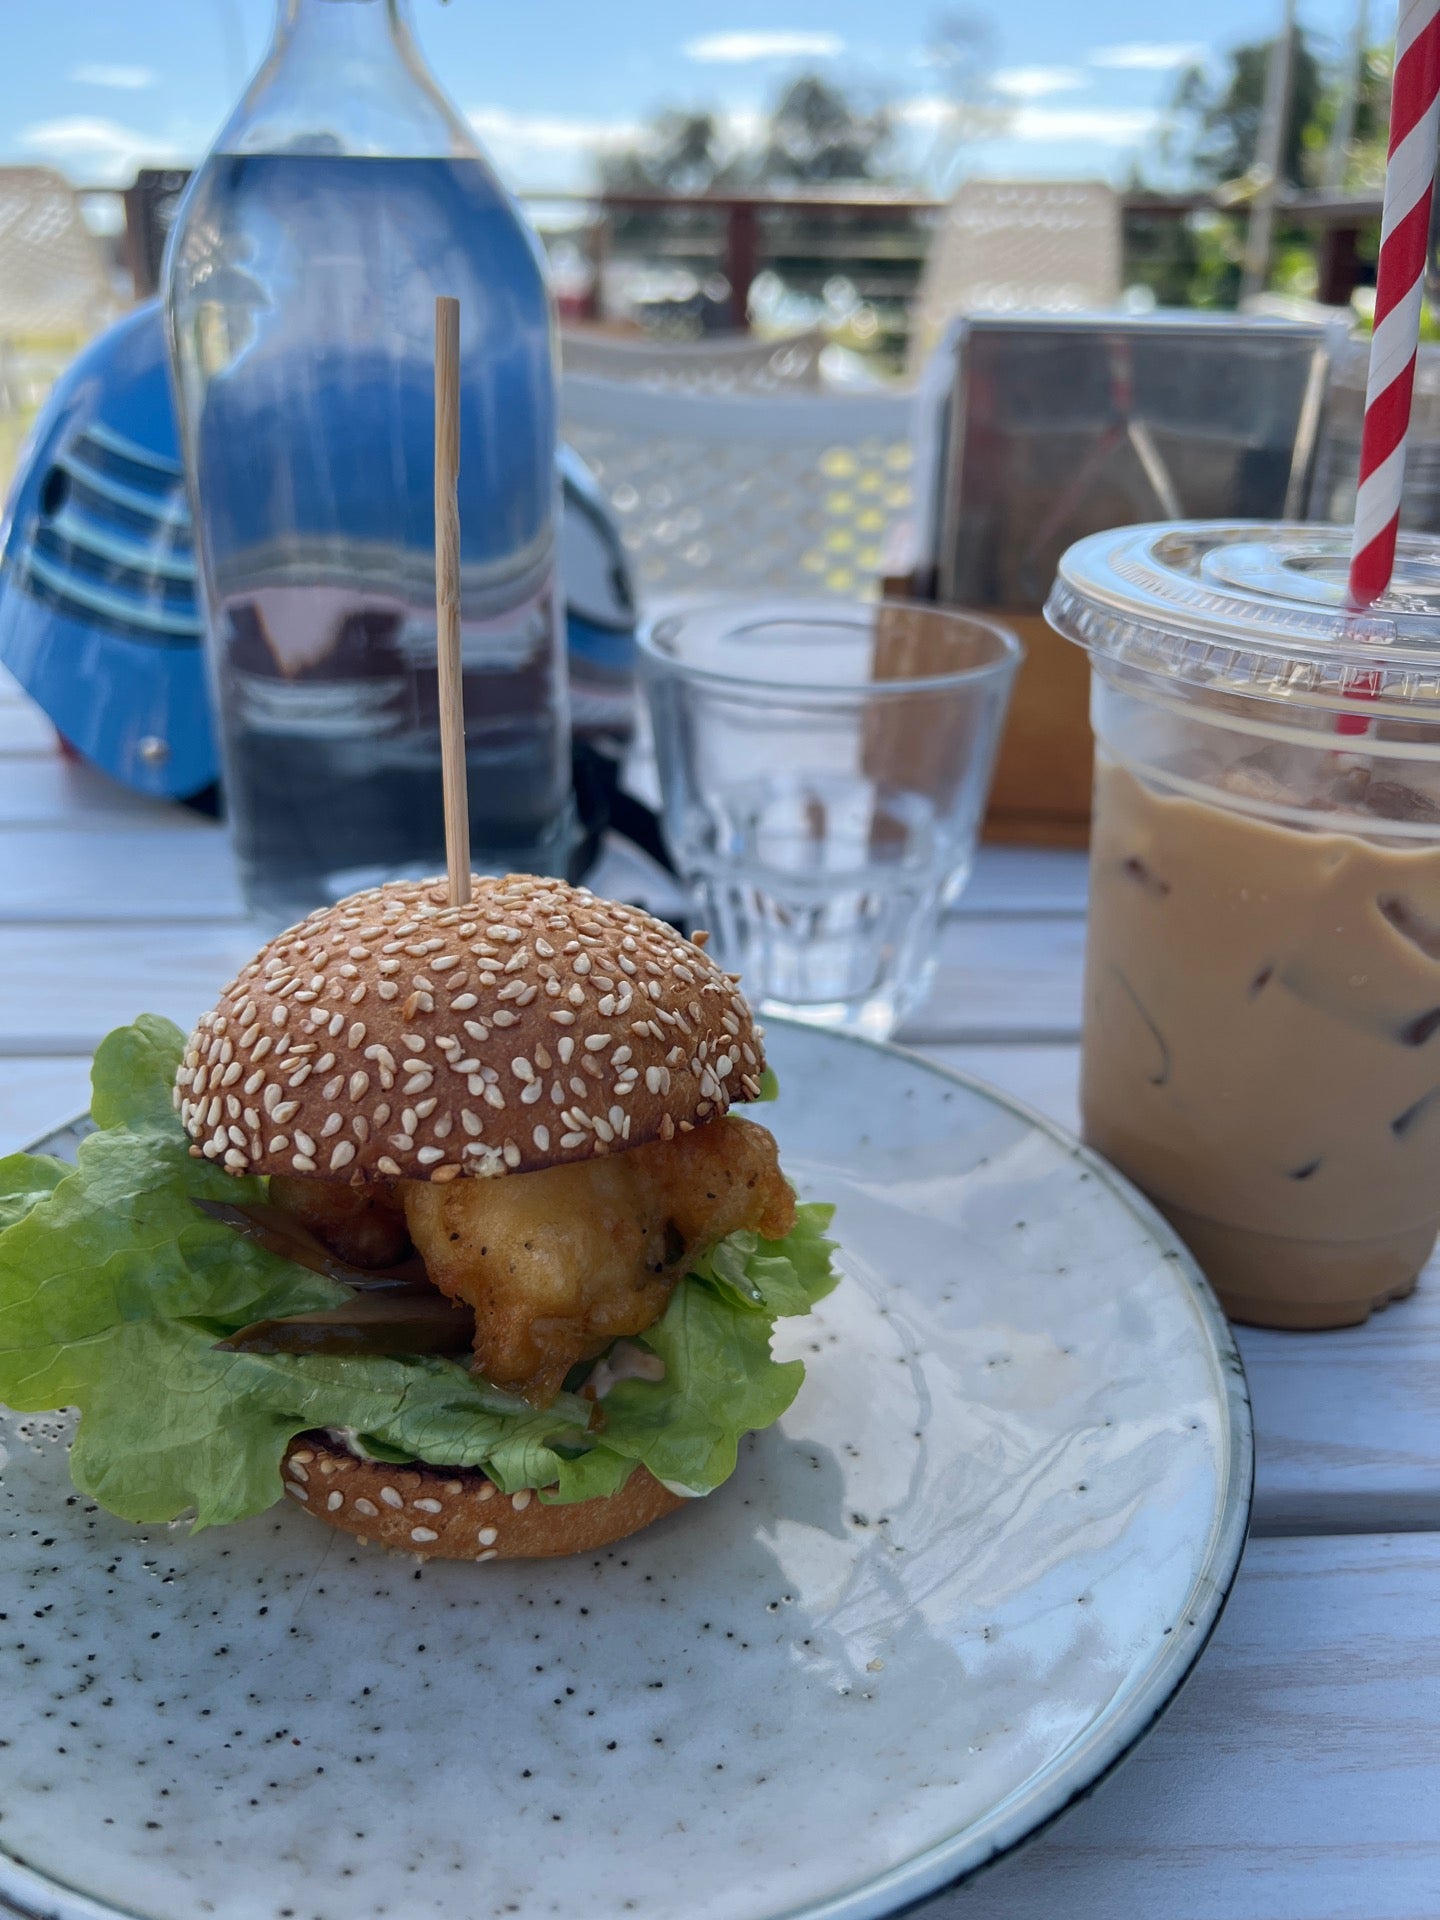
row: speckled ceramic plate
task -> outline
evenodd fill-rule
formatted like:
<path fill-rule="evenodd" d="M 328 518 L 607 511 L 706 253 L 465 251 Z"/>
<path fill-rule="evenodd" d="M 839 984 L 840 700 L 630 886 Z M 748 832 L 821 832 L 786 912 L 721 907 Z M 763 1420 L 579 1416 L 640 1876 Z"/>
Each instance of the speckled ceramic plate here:
<path fill-rule="evenodd" d="M 1205 1645 L 1238 1563 L 1250 1498 L 1251 1435 L 1240 1362 L 1204 1282 L 1157 1218 L 1099 1161 L 1004 1098 L 891 1050 L 777 1024 L 770 1041 L 785 1095 L 771 1113 L 788 1167 L 808 1195 L 834 1199 L 847 1280 L 810 1323 L 789 1323 L 784 1345 L 807 1360 L 808 1383 L 779 1428 L 754 1440 L 728 1487 L 608 1553 L 567 1564 L 426 1567 L 354 1548 L 291 1509 L 207 1535 L 126 1527 L 74 1498 L 65 1475 L 64 1420 L 8 1419 L 0 1517 L 0 1893 L 28 1913 L 177 1920 L 464 1920 L 583 1913 L 587 1920 L 858 1920 L 896 1910 L 1010 1849 L 1092 1785 L 1152 1725 Z"/>

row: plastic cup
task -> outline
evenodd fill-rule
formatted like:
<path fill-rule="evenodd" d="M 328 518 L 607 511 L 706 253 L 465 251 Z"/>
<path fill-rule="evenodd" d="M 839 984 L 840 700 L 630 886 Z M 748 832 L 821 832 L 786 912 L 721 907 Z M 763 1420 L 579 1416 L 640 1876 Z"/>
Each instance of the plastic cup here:
<path fill-rule="evenodd" d="M 1085 1137 L 1154 1199 L 1190 1245 L 1233 1317 L 1261 1325 L 1313 1328 L 1350 1324 L 1412 1289 L 1440 1228 L 1440 545 L 1402 535 L 1391 592 L 1364 614 L 1346 609 L 1348 530 L 1196 523 L 1128 528 L 1082 540 L 1063 557 L 1046 613 L 1057 630 L 1090 652 L 1096 759 L 1081 1099 Z"/>

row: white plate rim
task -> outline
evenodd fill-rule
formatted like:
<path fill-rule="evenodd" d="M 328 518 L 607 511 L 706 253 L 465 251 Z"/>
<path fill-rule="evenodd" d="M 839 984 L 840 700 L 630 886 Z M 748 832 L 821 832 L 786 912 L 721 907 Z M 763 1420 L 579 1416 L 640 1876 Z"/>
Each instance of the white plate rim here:
<path fill-rule="evenodd" d="M 1093 1793 L 1154 1728 L 1194 1670 L 1216 1628 L 1235 1584 L 1248 1532 L 1254 1485 L 1254 1442 L 1251 1404 L 1243 1362 L 1229 1322 L 1193 1256 L 1155 1207 L 1105 1159 L 1029 1104 L 971 1074 L 929 1059 L 913 1049 L 771 1015 L 767 1021 L 888 1056 L 964 1089 L 1037 1130 L 1095 1177 L 1153 1238 L 1193 1307 L 1201 1334 L 1210 1344 L 1222 1404 L 1225 1451 L 1220 1498 L 1212 1518 L 1206 1552 L 1180 1622 L 1155 1649 L 1143 1676 L 1129 1687 L 1122 1708 L 1104 1716 L 989 1814 L 878 1876 L 820 1900 L 776 1911 L 769 1920 L 899 1920 L 1018 1850 Z M 150 1917 L 100 1900 L 26 1866 L 0 1844 L 0 1899 L 19 1920 L 154 1920 Z M 90 1120 L 86 1113 L 58 1125 L 23 1150 L 37 1153 Z"/>

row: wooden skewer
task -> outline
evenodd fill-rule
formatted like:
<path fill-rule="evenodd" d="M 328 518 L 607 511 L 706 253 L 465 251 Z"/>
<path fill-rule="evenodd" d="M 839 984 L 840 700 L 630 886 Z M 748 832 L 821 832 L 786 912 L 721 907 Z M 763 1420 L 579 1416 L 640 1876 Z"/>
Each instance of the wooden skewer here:
<path fill-rule="evenodd" d="M 459 445 L 459 301 L 451 296 L 437 296 L 435 304 L 435 429 L 434 492 L 438 691 L 449 904 L 465 906 L 471 899 L 471 866 L 460 639 L 460 534 L 458 501 Z"/>

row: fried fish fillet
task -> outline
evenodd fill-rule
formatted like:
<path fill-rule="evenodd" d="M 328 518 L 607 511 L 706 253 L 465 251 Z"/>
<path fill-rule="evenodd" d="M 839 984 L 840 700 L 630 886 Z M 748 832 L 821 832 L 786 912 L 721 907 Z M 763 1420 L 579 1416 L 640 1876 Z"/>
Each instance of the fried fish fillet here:
<path fill-rule="evenodd" d="M 745 1119 L 727 1116 L 676 1137 L 598 1159 L 523 1174 L 443 1183 L 405 1182 L 403 1192 L 408 1227 L 432 1280 L 445 1294 L 470 1304 L 476 1317 L 475 1368 L 487 1379 L 543 1404 L 555 1396 L 572 1365 L 598 1354 L 617 1337 L 641 1333 L 659 1318 L 688 1259 L 739 1228 L 753 1229 L 769 1239 L 782 1238 L 794 1226 L 795 1197 L 779 1169 L 776 1145 L 768 1130 Z"/>

